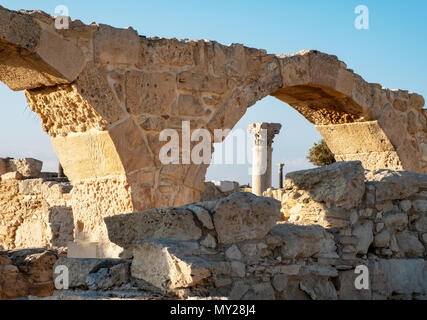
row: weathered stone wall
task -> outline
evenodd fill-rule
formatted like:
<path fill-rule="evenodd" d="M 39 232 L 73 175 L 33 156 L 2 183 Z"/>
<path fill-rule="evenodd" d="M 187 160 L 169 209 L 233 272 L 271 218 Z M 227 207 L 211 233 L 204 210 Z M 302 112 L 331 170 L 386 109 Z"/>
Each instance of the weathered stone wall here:
<path fill-rule="evenodd" d="M 144 212 L 118 215 L 105 219 L 110 240 L 125 249 L 121 257 L 131 260 L 106 260 L 62 259 L 56 264 L 69 266 L 76 282 L 69 291 L 56 291 L 57 298 L 76 295 L 94 298 L 103 296 L 132 297 L 147 296 L 147 292 L 183 299 L 199 297 L 242 299 L 311 299 L 315 300 L 354 299 L 427 299 L 426 223 L 427 213 L 425 192 L 427 185 L 427 176 L 408 172 L 384 170 L 377 172 L 365 171 L 358 161 L 337 163 L 327 167 L 288 173 L 283 191 L 287 200 L 282 203 L 270 197 L 258 197 L 250 193 L 239 192 L 218 200 L 195 203 L 177 208 L 152 209 Z M 360 273 L 354 272 L 358 266 L 365 266 L 368 271 L 369 289 L 356 289 L 355 282 Z M 121 265 L 120 270 L 128 276 L 118 277 L 113 265 Z"/>
<path fill-rule="evenodd" d="M 73 214 L 71 206 L 71 194 L 72 186 L 68 183 L 55 178 L 51 175 L 40 172 L 41 166 L 33 159 L 9 159 L 13 163 L 20 163 L 24 169 L 20 171 L 6 172 L 1 176 L 0 185 L 0 250 L 10 250 L 18 248 L 54 247 L 64 247 L 74 239 L 73 233 L 74 227 Z M 31 172 L 31 176 L 24 177 L 25 169 L 27 173 Z M 9 167 L 11 171 L 17 167 Z"/>
<path fill-rule="evenodd" d="M 53 275 L 53 267 L 57 259 L 66 255 L 65 251 L 53 249 L 28 249 L 24 250 L 16 250 L 5 252 L 0 252 L 0 300 L 23 298 L 30 296 L 45 297 L 51 296 L 54 292 Z"/>
<path fill-rule="evenodd" d="M 163 165 L 159 159 L 159 150 L 166 142 L 159 142 L 160 132 L 166 128 L 176 129 L 182 137 L 182 120 L 191 121 L 190 129 L 205 128 L 212 132 L 216 129 L 231 129 L 244 114 L 248 108 L 267 95 L 271 95 L 291 105 L 317 127 L 339 159 L 360 159 L 369 170 L 383 167 L 427 173 L 426 115 L 423 97 L 401 90 L 389 90 L 377 84 L 367 83 L 336 57 L 315 51 L 303 51 L 293 55 L 274 55 L 238 44 L 225 46 L 213 41 L 148 38 L 139 35 L 132 28 L 118 29 L 102 24 L 85 25 L 79 20 L 70 21 L 70 29 L 55 30 L 54 18 L 40 11 L 10 11 L 0 6 L 0 79 L 13 90 L 25 90 L 29 106 L 41 119 L 44 130 L 52 137 L 52 142 L 66 174 L 76 188 L 73 211 L 82 228 L 75 225 L 79 239 L 105 241 L 106 228 L 92 222 L 101 221 L 104 216 L 165 206 L 178 206 L 200 200 L 208 165 L 181 164 Z M 372 142 L 366 147 L 360 137 L 367 137 Z M 372 152 L 380 162 L 372 160 Z M 109 208 L 106 212 L 97 207 Z M 112 247 L 112 255 L 118 253 Z"/>
<path fill-rule="evenodd" d="M 338 248 L 342 255 L 350 259 L 372 253 L 382 258 L 425 258 L 427 242 L 427 183 L 426 176 L 409 172 L 382 170 L 375 172 L 364 171 L 359 162 L 337 163 L 327 167 L 290 173 L 286 176 L 284 189 L 269 190 L 264 195 L 274 197 L 282 202 L 282 216 L 281 220 L 300 225 L 310 225 L 317 224 L 334 231 L 339 244 Z"/>

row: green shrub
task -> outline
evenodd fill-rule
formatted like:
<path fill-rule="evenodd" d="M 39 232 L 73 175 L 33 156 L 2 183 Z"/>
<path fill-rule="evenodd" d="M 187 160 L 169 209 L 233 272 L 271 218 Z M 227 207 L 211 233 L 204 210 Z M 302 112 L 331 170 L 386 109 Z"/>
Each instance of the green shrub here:
<path fill-rule="evenodd" d="M 313 165 L 320 166 L 326 166 L 336 162 L 336 161 L 333 154 L 329 148 L 328 147 L 324 139 L 323 139 L 318 143 L 314 143 L 314 145 L 309 151 L 307 158 Z"/>

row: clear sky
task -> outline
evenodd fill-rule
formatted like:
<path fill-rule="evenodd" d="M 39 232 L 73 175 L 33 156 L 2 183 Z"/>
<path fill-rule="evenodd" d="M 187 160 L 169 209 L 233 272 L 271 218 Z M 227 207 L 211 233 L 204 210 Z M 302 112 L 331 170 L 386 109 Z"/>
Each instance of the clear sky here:
<path fill-rule="evenodd" d="M 427 72 L 427 1 L 423 0 L 322 0 L 274 0 L 268 1 L 244 0 L 182 0 L 176 1 L 114 0 L 63 0 L 59 1 L 45 0 L 0 0 L 1 5 L 10 9 L 40 9 L 53 15 L 56 5 L 66 5 L 72 18 L 81 20 L 86 23 L 95 22 L 121 27 L 133 26 L 141 35 L 174 38 L 205 39 L 215 40 L 223 44 L 242 43 L 251 47 L 266 49 L 270 53 L 293 53 L 305 49 L 314 49 L 336 55 L 365 79 L 370 82 L 380 83 L 386 87 L 405 89 L 427 96 L 427 85 L 425 79 Z M 0 84 L 1 125 L 0 130 L 0 156 L 26 157 L 31 156 L 45 161 L 44 170 L 56 170 L 57 160 L 48 136 L 42 132 L 39 119 L 28 109 L 22 92 L 15 93 Z M 282 123 L 283 127 L 279 136 L 275 139 L 273 163 L 276 171 L 276 163 L 286 162 L 285 172 L 310 167 L 305 158 L 308 149 L 321 138 L 313 126 L 289 106 L 271 97 L 267 97 L 248 110 L 237 126 L 246 130 L 248 124 L 261 121 Z M 216 165 L 209 168 L 207 180 L 233 179 L 243 183 L 249 182 L 248 165 Z M 369 30 L 357 30 L 353 24 L 357 16 L 354 12 L 357 5 L 366 5 L 369 10 Z"/>

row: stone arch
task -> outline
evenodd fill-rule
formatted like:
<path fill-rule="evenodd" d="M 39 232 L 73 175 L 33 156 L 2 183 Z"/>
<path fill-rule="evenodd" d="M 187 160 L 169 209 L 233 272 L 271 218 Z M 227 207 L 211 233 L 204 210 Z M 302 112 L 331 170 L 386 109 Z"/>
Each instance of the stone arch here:
<path fill-rule="evenodd" d="M 181 121 L 190 121 L 191 129 L 206 128 L 212 132 L 216 129 L 233 127 L 250 106 L 267 95 L 271 95 L 291 105 L 316 126 L 340 160 L 360 159 L 367 168 L 387 167 L 426 172 L 427 162 L 426 113 L 422 108 L 425 100 L 419 95 L 386 89 L 376 84 L 368 84 L 335 57 L 314 51 L 305 51 L 292 55 L 274 55 L 238 44 L 225 46 L 213 41 L 148 38 L 139 35 L 132 29 L 118 29 L 102 24 L 85 25 L 78 20 L 70 21 L 70 29 L 56 30 L 51 16 L 39 11 L 11 11 L 0 7 L 0 79 L 13 90 L 25 90 L 29 106 L 42 120 L 44 129 L 52 138 L 53 145 L 68 177 L 73 183 L 73 206 L 76 229 L 75 239 L 106 242 L 108 237 L 102 217 L 126 212 L 139 211 L 154 207 L 177 206 L 197 200 L 204 187 L 204 179 L 208 165 L 162 165 L 158 156 L 162 144 L 159 140 L 159 133 L 166 128 L 174 128 L 182 135 Z M 109 243 L 104 255 L 115 255 L 119 249 Z M 379 164 L 371 158 L 379 157 L 384 161 Z"/>

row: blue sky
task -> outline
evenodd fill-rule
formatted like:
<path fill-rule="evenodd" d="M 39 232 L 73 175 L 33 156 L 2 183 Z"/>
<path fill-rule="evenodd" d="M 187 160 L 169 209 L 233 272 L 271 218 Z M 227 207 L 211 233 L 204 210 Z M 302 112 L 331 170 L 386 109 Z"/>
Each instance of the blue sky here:
<path fill-rule="evenodd" d="M 305 49 L 314 49 L 338 56 L 367 81 L 379 83 L 387 87 L 405 89 L 427 96 L 427 85 L 425 79 L 427 72 L 427 18 L 427 0 L 398 1 L 392 0 L 305 0 L 295 1 L 287 0 L 257 1 L 253 0 L 177 1 L 143 1 L 139 0 L 103 1 L 74 0 L 68 1 L 1 0 L 0 5 L 10 9 L 40 9 L 53 15 L 57 5 L 66 5 L 72 18 L 88 23 L 93 22 L 109 24 L 118 27 L 131 26 L 143 35 L 152 36 L 215 40 L 223 44 L 242 43 L 248 46 L 265 49 L 270 53 L 292 53 Z M 56 157 L 49 138 L 42 131 L 40 122 L 27 106 L 22 92 L 15 93 L 0 84 L 1 111 L 0 142 L 0 156 L 12 156 L 17 157 L 32 156 L 45 161 L 45 170 L 56 170 Z M 275 140 L 273 163 L 286 162 L 285 172 L 309 167 L 305 159 L 307 151 L 320 136 L 312 125 L 290 107 L 268 96 L 251 108 L 237 126 L 246 130 L 248 124 L 261 121 L 281 122 L 283 126 L 281 133 Z M 250 182 L 247 166 L 216 165 L 209 168 L 207 179 L 235 179 L 242 183 Z M 369 8 L 369 30 L 358 30 L 354 27 L 355 7 L 362 4 Z"/>

